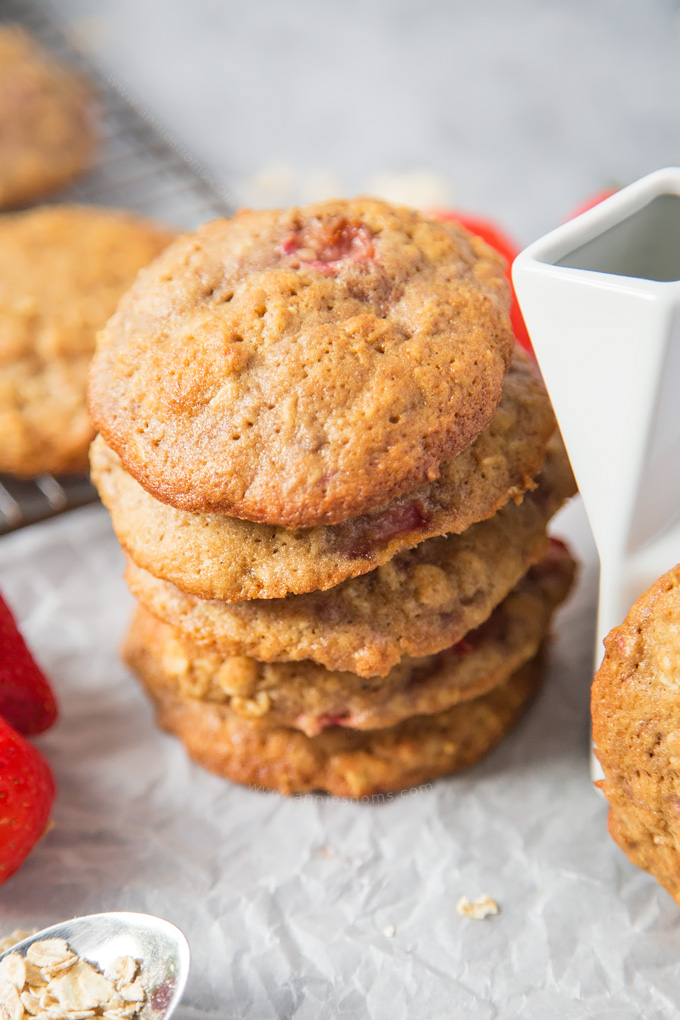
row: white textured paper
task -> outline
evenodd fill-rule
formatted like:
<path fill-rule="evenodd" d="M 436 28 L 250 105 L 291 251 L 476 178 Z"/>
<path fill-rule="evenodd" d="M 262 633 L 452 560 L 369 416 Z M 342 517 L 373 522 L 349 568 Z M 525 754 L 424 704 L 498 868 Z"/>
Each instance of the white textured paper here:
<path fill-rule="evenodd" d="M 192 974 L 179 1020 L 246 1018 L 413 1020 L 557 1020 L 586 1017 L 654 1020 L 673 1016 L 680 1005 L 680 913 L 668 895 L 627 861 L 606 833 L 606 804 L 591 788 L 588 771 L 588 710 L 595 572 L 578 505 L 560 522 L 586 560 L 578 590 L 558 618 L 550 672 L 544 691 L 518 727 L 491 756 L 468 772 L 381 804 L 354 804 L 321 797 L 287 800 L 237 787 L 191 765 L 178 742 L 156 730 L 146 701 L 116 655 L 133 602 L 121 579 L 122 559 L 104 510 L 90 508 L 0 539 L 0 587 L 18 615 L 28 641 L 55 685 L 61 704 L 61 721 L 37 742 L 54 767 L 59 790 L 54 810 L 55 826 L 16 875 L 0 888 L 1 931 L 51 924 L 70 915 L 113 909 L 147 910 L 165 916 L 185 930 L 193 952 Z M 482 921 L 464 919 L 455 911 L 459 897 L 493 896 L 501 912 Z"/>

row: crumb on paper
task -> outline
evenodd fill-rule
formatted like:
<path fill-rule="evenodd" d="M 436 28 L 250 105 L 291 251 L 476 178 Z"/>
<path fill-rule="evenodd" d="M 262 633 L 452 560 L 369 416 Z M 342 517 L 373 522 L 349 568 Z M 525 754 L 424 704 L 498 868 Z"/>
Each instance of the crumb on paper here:
<path fill-rule="evenodd" d="M 38 941 L 29 946 L 24 957 L 18 952 L 10 952 L 0 962 L 0 1020 L 28 1020 L 32 1017 L 45 1017 L 51 1020 L 83 1020 L 91 1017 L 106 1020 L 136 1020 L 148 997 L 141 981 L 139 961 L 129 956 L 119 957 L 103 972 L 94 964 L 74 952 L 65 940 L 55 938 Z"/>
<path fill-rule="evenodd" d="M 496 915 L 499 911 L 499 907 L 496 901 L 488 895 L 472 900 L 465 896 L 461 897 L 456 904 L 456 908 L 459 915 L 472 919 L 481 920 L 489 916 Z"/>
<path fill-rule="evenodd" d="M 396 933 L 396 930 L 395 926 L 390 924 L 384 927 L 382 933 L 385 937 L 389 938 L 393 938 Z"/>

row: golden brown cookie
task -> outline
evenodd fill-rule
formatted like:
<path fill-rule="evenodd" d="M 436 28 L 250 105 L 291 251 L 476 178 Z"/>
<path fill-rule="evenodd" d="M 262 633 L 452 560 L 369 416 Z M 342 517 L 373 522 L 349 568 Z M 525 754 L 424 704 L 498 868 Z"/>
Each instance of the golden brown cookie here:
<path fill-rule="evenodd" d="M 483 242 L 460 227 L 427 219 L 416 212 L 373 199 L 335 200 L 285 211 L 243 211 L 231 219 L 216 220 L 177 240 L 131 289 L 100 337 L 90 377 L 90 410 L 95 424 L 130 474 L 155 498 L 183 511 L 220 513 L 287 528 L 336 524 L 368 512 L 440 476 L 441 464 L 468 446 L 493 418 L 514 344 L 508 313 L 509 298 L 502 259 Z"/>
<path fill-rule="evenodd" d="M 656 582 L 633 606 L 622 625 L 613 629 L 605 640 L 605 656 L 592 687 L 593 738 L 605 778 L 600 785 L 610 805 L 609 831 L 634 864 L 652 873 L 680 905 L 680 563 Z"/>
<path fill-rule="evenodd" d="M 224 655 L 248 656 L 264 661 L 311 659 L 331 670 L 345 670 L 364 676 L 385 675 L 403 656 L 420 657 L 433 654 L 453 644 L 484 620 L 533 564 L 546 554 L 546 523 L 564 500 L 574 493 L 573 477 L 559 434 L 554 435 L 536 490 L 526 495 L 519 505 L 511 501 L 491 518 L 473 525 L 462 534 L 429 539 L 413 549 L 398 554 L 384 566 L 325 591 L 274 599 L 259 599 L 234 603 L 200 599 L 154 577 L 128 559 L 126 578 L 134 595 L 151 612 L 195 642 L 214 646 Z"/>
<path fill-rule="evenodd" d="M 116 455 L 98 437 L 91 451 L 92 476 L 111 515 L 118 539 L 134 561 L 150 573 L 200 597 L 236 601 L 254 598 L 275 598 L 329 588 L 346 579 L 364 574 L 430 537 L 446 533 L 461 533 L 473 523 L 491 516 L 510 499 L 519 499 L 541 468 L 555 421 L 548 397 L 529 358 L 517 350 L 506 379 L 503 398 L 491 424 L 470 447 L 443 465 L 441 478 L 391 503 L 386 508 L 338 525 L 299 530 L 287 530 L 218 515 L 189 514 L 156 501 L 123 470 Z"/>
<path fill-rule="evenodd" d="M 269 725 L 265 719 L 246 719 L 231 712 L 227 706 L 182 696 L 167 679 L 159 665 L 143 646 L 136 648 L 133 666 L 155 705 L 158 724 L 181 739 L 191 757 L 205 768 L 255 789 L 273 789 L 285 794 L 324 790 L 337 796 L 358 798 L 407 788 L 467 767 L 491 751 L 512 726 L 541 683 L 542 663 L 540 654 L 489 693 L 433 715 L 415 716 L 391 728 L 359 731 L 335 726 L 312 738 L 293 728 Z"/>
<path fill-rule="evenodd" d="M 91 93 L 79 75 L 46 52 L 20 26 L 0 26 L 0 208 L 15 207 L 45 196 L 65 185 L 90 164 L 94 147 L 94 115 Z"/>
<path fill-rule="evenodd" d="M 446 651 L 422 659 L 404 659 L 383 678 L 364 679 L 348 672 L 329 671 L 311 661 L 265 664 L 248 657 L 226 657 L 208 646 L 194 644 L 141 608 L 136 612 L 124 654 L 131 667 L 137 670 L 141 651 L 154 659 L 167 682 L 181 696 L 221 704 L 243 718 L 262 718 L 273 726 L 295 727 L 311 737 L 334 725 L 360 730 L 387 728 L 411 716 L 433 714 L 483 694 L 502 683 L 525 662 L 532 658 L 545 638 L 554 609 L 567 595 L 573 579 L 574 563 L 562 543 L 553 542 L 548 556 L 525 576 L 485 623 Z"/>
<path fill-rule="evenodd" d="M 0 471 L 24 477 L 49 473 L 87 472 L 87 450 L 94 433 L 86 411 L 86 381 L 97 330 L 102 327 L 141 266 L 145 265 L 169 242 L 171 235 L 157 226 L 120 211 L 82 206 L 46 206 L 0 217 Z"/>

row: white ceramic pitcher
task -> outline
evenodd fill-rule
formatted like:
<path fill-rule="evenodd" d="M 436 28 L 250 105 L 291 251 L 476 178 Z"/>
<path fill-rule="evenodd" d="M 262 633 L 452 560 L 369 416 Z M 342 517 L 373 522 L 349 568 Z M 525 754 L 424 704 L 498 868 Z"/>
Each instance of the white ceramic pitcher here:
<path fill-rule="evenodd" d="M 658 577 L 680 560 L 680 168 L 669 168 L 650 174 L 532 244 L 518 256 L 513 267 L 513 280 L 534 348 L 557 414 L 600 557 L 600 585 L 595 669 L 602 658 L 602 640 L 613 626 L 620 624 L 637 597 Z"/>

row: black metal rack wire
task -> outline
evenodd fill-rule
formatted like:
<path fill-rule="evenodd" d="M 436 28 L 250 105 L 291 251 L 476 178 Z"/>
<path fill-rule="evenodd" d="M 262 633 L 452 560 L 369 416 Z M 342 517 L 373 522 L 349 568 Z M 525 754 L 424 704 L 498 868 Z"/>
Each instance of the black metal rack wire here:
<path fill-rule="evenodd" d="M 233 208 L 222 185 L 146 108 L 130 90 L 74 44 L 67 30 L 54 13 L 35 0 L 3 0 L 0 4 L 0 23 L 20 24 L 48 49 L 79 70 L 91 83 L 97 98 L 99 121 L 98 157 L 91 170 L 50 200 L 94 204 L 124 208 L 181 229 L 192 229 L 208 219 L 232 214 Z M 20 481 L 0 474 L 0 535 L 94 501 L 98 496 L 87 478 L 57 478 L 47 475 L 28 481 Z"/>

